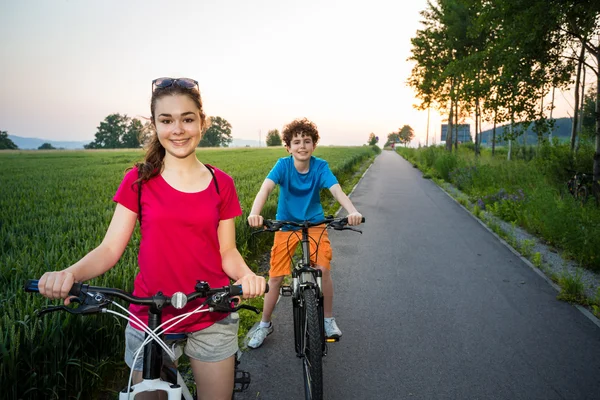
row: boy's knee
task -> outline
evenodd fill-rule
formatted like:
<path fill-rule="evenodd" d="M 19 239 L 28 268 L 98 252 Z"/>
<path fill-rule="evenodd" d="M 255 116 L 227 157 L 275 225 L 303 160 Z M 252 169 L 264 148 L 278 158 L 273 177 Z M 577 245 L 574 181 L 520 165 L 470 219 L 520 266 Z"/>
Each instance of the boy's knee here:
<path fill-rule="evenodd" d="M 283 281 L 284 277 L 285 276 L 278 276 L 276 277 L 270 277 L 269 280 L 269 286 L 275 286 L 279 287 Z"/>

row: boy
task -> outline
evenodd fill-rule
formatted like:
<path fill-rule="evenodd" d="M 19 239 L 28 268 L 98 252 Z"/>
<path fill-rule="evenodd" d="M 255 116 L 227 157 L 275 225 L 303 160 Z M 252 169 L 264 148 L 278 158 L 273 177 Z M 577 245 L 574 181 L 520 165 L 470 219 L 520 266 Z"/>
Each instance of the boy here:
<path fill-rule="evenodd" d="M 285 126 L 282 134 L 286 149 L 292 156 L 279 159 L 264 181 L 255 199 L 248 220 L 249 225 L 253 227 L 263 227 L 263 218 L 260 214 L 269 195 L 276 185 L 281 185 L 276 218 L 280 220 L 319 222 L 324 219 L 319 193 L 322 188 L 328 188 L 334 197 L 347 211 L 349 225 L 360 225 L 362 216 L 342 190 L 326 161 L 312 156 L 319 138 L 318 130 L 315 124 L 305 118 L 295 120 Z M 291 274 L 289 252 L 293 254 L 299 241 L 299 236 L 292 231 L 279 231 L 275 233 L 274 244 L 271 251 L 269 289 L 265 296 L 262 319 L 256 330 L 252 332 L 248 344 L 251 349 L 260 347 L 268 335 L 273 332 L 271 317 L 279 296 L 279 290 L 284 276 Z M 330 264 L 332 253 L 327 231 L 322 227 L 313 227 L 309 232 L 311 239 L 311 259 L 322 272 L 322 284 L 324 300 L 325 333 L 327 337 L 338 338 L 343 335 L 332 316 L 333 294 L 333 285 L 330 270 Z M 317 242 L 319 246 L 318 254 L 314 254 Z"/>

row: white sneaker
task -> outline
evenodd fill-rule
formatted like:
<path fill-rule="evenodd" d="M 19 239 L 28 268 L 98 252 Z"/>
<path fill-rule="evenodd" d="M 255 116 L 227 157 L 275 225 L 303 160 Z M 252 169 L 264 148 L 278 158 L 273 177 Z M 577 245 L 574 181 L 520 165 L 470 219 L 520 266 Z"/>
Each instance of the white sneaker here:
<path fill-rule="evenodd" d="M 335 318 L 325 318 L 325 336 L 328 338 L 339 338 L 343 335 L 341 331 L 338 327 L 335 321 Z"/>
<path fill-rule="evenodd" d="M 255 349 L 262 345 L 266 337 L 274 331 L 272 322 L 269 327 L 263 327 L 261 328 L 259 324 L 253 332 L 248 334 L 250 339 L 248 343 L 248 347 Z"/>

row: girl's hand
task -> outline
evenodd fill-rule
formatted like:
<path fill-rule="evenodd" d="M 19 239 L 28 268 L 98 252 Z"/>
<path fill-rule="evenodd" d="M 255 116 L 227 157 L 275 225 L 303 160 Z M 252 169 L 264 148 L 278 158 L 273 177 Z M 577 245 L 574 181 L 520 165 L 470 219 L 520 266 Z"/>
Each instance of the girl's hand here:
<path fill-rule="evenodd" d="M 39 293 L 50 299 L 58 299 L 60 298 L 65 299 L 64 304 L 66 305 L 70 304 L 69 292 L 75 282 L 74 275 L 66 270 L 62 270 L 62 271 L 46 272 L 40 279 L 38 283 Z"/>
<path fill-rule="evenodd" d="M 259 228 L 263 227 L 263 217 L 260 215 L 249 215 L 247 220 L 249 225 L 252 227 Z"/>
<path fill-rule="evenodd" d="M 265 278 L 252 273 L 244 276 L 234 283 L 237 285 L 242 285 L 243 297 L 245 299 L 252 298 L 263 295 L 266 289 L 266 282 Z"/>
<path fill-rule="evenodd" d="M 348 224 L 352 226 L 359 225 L 361 224 L 362 220 L 362 214 L 359 213 L 359 212 L 356 212 L 352 213 L 347 216 L 348 220 Z"/>

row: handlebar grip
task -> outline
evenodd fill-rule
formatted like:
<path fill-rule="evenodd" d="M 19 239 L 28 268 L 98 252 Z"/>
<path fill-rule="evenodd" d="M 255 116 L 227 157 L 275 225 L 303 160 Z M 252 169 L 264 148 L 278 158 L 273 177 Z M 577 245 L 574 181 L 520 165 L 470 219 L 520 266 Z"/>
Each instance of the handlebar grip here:
<path fill-rule="evenodd" d="M 38 284 L 39 284 L 39 280 L 35 279 L 28 279 L 24 285 L 24 291 L 26 292 L 39 293 L 39 289 Z M 69 292 L 69 295 L 75 296 L 79 296 L 81 289 L 83 284 L 81 283 L 75 282 Z"/>
<path fill-rule="evenodd" d="M 366 221 L 365 218 L 366 217 L 362 217 L 361 223 L 364 223 Z"/>
<path fill-rule="evenodd" d="M 230 287 L 230 291 L 229 295 L 232 296 L 240 296 L 243 294 L 242 287 L 241 285 L 233 285 Z M 269 286 L 267 282 L 265 292 L 266 294 L 269 290 Z"/>
<path fill-rule="evenodd" d="M 26 281 L 26 282 L 24 285 L 24 291 L 27 292 L 39 292 L 38 285 L 39 280 L 30 279 Z"/>
<path fill-rule="evenodd" d="M 240 296 L 243 294 L 241 285 L 231 285 L 229 295 L 232 296 Z"/>

